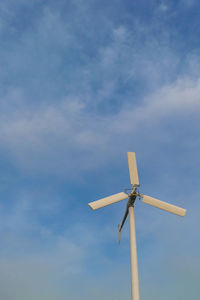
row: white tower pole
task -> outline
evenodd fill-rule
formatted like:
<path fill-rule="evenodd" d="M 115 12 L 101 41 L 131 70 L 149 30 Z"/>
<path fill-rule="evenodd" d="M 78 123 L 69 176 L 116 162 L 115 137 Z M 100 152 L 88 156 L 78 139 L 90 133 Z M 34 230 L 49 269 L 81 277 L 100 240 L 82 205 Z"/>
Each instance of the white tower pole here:
<path fill-rule="evenodd" d="M 131 273 L 131 296 L 132 294 L 131 300 L 140 300 L 139 289 L 138 269 L 137 258 L 136 238 L 135 225 L 134 208 L 133 206 L 129 206 L 129 224 L 130 252 Z"/>

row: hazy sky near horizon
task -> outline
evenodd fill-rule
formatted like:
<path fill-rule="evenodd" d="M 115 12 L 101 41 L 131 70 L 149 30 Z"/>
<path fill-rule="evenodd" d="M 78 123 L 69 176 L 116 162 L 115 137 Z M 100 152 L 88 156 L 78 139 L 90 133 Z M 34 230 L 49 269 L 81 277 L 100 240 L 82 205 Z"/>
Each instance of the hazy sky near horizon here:
<path fill-rule="evenodd" d="M 67 300 L 130 299 L 128 223 L 123 229 L 121 245 L 117 245 L 117 225 L 122 219 L 126 205 L 126 200 L 93 213 L 86 203 L 119 192 L 130 186 L 126 151 L 136 152 L 140 185 L 140 192 L 188 209 L 186 217 L 182 218 L 166 213 L 137 201 L 135 206 L 141 300 L 167 299 L 178 300 L 197 299 L 200 292 L 199 282 L 200 262 L 199 219 L 200 199 L 200 3 L 196 0 L 158 1 L 148 0 L 101 0 L 46 0 L 24 1 L 5 0 L 0 3 L 0 230 L 0 300 Z"/>

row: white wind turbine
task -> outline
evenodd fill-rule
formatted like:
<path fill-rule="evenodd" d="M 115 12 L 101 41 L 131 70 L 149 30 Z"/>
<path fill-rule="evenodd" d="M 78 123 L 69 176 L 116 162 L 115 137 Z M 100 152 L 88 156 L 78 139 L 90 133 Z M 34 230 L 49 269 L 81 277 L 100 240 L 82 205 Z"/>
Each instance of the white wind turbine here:
<path fill-rule="evenodd" d="M 140 185 L 139 186 L 139 182 L 136 161 L 136 157 L 134 152 L 128 152 L 128 163 L 130 176 L 130 180 L 132 187 L 131 192 L 127 193 L 121 192 L 105 198 L 92 202 L 88 204 L 93 210 L 95 210 L 114 203 L 125 199 L 129 198 L 124 216 L 121 224 L 118 225 L 118 240 L 120 243 L 121 231 L 123 226 L 129 213 L 129 225 L 130 247 L 130 252 L 131 274 L 131 290 L 132 300 L 140 300 L 139 289 L 138 271 L 137 258 L 136 239 L 135 226 L 134 209 L 134 205 L 137 195 L 143 202 L 156 207 L 167 211 L 174 214 L 184 217 L 186 213 L 186 210 L 177 206 L 170 204 L 148 196 L 140 194 L 137 189 Z"/>

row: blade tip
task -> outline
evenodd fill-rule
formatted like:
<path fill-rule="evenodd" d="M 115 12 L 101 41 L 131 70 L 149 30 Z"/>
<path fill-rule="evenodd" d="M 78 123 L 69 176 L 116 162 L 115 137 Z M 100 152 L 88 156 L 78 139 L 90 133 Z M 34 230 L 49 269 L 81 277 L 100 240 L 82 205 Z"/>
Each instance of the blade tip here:
<path fill-rule="evenodd" d="M 135 152 L 127 152 L 127 156 L 132 155 L 136 156 Z"/>
<path fill-rule="evenodd" d="M 90 203 L 88 203 L 88 205 L 93 211 L 94 209 L 94 208 L 92 204 Z"/>
<path fill-rule="evenodd" d="M 187 210 L 185 209 L 184 208 L 183 214 L 180 216 L 184 217 L 186 214 Z"/>
<path fill-rule="evenodd" d="M 120 244 L 121 236 L 121 224 L 118 224 L 118 244 Z"/>

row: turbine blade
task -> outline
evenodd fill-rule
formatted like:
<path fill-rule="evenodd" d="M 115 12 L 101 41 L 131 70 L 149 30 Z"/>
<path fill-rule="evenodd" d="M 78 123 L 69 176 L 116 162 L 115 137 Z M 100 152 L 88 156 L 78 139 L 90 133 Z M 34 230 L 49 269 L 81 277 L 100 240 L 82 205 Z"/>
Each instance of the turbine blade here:
<path fill-rule="evenodd" d="M 120 244 L 121 235 L 121 231 L 125 222 L 129 212 L 128 205 L 127 205 L 125 213 L 121 224 L 118 225 L 118 243 Z"/>
<path fill-rule="evenodd" d="M 121 235 L 121 226 L 122 225 L 118 224 L 118 242 L 120 245 Z"/>
<path fill-rule="evenodd" d="M 125 199 L 128 198 L 128 195 L 123 192 L 122 192 L 120 193 L 119 193 L 112 195 L 108 197 L 106 197 L 96 201 L 88 203 L 89 206 L 94 210 L 101 208 L 114 203 Z"/>
<path fill-rule="evenodd" d="M 186 210 L 177 206 L 161 201 L 155 198 L 150 197 L 145 195 L 141 196 L 143 197 L 142 202 L 146 203 L 153 206 L 164 210 L 177 215 L 184 217 L 186 213 Z"/>
<path fill-rule="evenodd" d="M 120 226 L 120 230 L 122 230 L 124 224 L 128 215 L 129 211 L 128 207 L 127 205 L 126 209 L 122 222 Z"/>
<path fill-rule="evenodd" d="M 128 160 L 129 171 L 130 177 L 130 181 L 133 186 L 138 186 L 140 185 L 139 182 L 137 168 L 136 160 L 136 156 L 134 152 L 127 152 Z"/>

